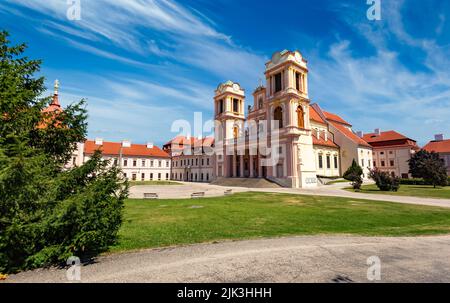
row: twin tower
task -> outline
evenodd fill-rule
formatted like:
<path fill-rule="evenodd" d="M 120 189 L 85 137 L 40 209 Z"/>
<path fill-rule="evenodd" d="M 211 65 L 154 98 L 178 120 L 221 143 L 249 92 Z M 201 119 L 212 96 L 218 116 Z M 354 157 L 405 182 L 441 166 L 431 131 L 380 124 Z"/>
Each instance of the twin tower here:
<path fill-rule="evenodd" d="M 248 106 L 247 118 L 245 114 L 245 93 L 242 87 L 237 83 L 230 81 L 220 84 L 215 92 L 214 103 L 215 120 L 221 125 L 216 131 L 215 135 L 216 149 L 216 177 L 267 178 L 286 187 L 313 187 L 317 185 L 315 160 L 309 114 L 310 101 L 308 97 L 308 73 L 307 62 L 298 51 L 290 51 L 284 50 L 273 55 L 270 61 L 266 63 L 265 75 L 266 79 L 266 86 L 260 85 L 253 93 L 253 106 Z M 256 137 L 250 135 L 249 124 L 257 126 L 258 133 Z"/>

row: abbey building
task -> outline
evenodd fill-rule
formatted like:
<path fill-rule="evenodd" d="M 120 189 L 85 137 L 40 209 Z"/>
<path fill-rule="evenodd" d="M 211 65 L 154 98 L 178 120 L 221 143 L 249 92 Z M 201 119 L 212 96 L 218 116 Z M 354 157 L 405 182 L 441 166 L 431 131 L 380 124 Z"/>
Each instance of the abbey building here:
<path fill-rule="evenodd" d="M 273 54 L 270 61 L 266 63 L 265 75 L 266 85 L 257 87 L 253 93 L 253 101 L 245 117 L 245 92 L 239 84 L 231 81 L 220 84 L 215 92 L 214 103 L 214 110 L 217 127 L 215 133 L 215 177 L 266 178 L 286 187 L 301 188 L 314 187 L 318 185 L 318 176 L 340 177 L 355 159 L 364 170 L 364 178 L 368 177 L 369 170 L 373 167 L 372 147 L 352 131 L 352 125 L 337 115 L 322 110 L 318 104 L 311 104 L 308 92 L 308 73 L 307 62 L 298 51 L 284 51 Z"/>

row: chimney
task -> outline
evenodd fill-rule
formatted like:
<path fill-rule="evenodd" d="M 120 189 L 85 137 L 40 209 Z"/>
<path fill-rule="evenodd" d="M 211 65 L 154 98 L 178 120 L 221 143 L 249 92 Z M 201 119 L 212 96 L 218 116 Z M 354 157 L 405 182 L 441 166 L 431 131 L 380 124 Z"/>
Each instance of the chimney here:
<path fill-rule="evenodd" d="M 103 139 L 101 138 L 96 138 L 95 141 L 95 145 L 103 145 Z"/>
<path fill-rule="evenodd" d="M 435 137 L 435 141 L 443 141 L 444 139 L 444 138 L 443 134 L 437 134 L 433 137 Z"/>
<path fill-rule="evenodd" d="M 154 146 L 155 145 L 151 142 L 147 142 L 147 145 L 146 145 L 148 149 L 152 149 Z"/>
<path fill-rule="evenodd" d="M 356 133 L 358 137 L 362 138 L 364 134 L 363 133 L 362 131 L 357 131 Z"/>
<path fill-rule="evenodd" d="M 380 136 L 381 135 L 381 131 L 378 127 L 377 130 L 376 128 L 374 132 L 376 136 Z"/>
<path fill-rule="evenodd" d="M 129 140 L 126 140 L 122 141 L 122 147 L 131 147 L 131 142 Z"/>

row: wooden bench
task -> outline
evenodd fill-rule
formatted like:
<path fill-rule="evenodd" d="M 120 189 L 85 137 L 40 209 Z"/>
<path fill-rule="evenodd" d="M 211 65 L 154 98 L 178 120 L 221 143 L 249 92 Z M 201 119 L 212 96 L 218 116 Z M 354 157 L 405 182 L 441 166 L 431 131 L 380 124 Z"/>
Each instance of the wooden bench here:
<path fill-rule="evenodd" d="M 201 198 L 205 196 L 205 192 L 195 192 L 191 194 L 191 198 Z"/>
<path fill-rule="evenodd" d="M 224 191 L 224 195 L 227 196 L 232 194 L 232 189 L 229 189 Z"/>
<path fill-rule="evenodd" d="M 144 193 L 144 199 L 158 199 L 159 197 L 160 196 L 156 193 Z"/>

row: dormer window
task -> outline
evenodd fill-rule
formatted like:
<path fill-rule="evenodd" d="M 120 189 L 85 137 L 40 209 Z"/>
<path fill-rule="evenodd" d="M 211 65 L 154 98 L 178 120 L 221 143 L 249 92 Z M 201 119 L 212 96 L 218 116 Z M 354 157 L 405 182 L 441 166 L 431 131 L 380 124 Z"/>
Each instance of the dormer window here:
<path fill-rule="evenodd" d="M 275 75 L 275 93 L 276 93 L 282 90 L 282 75 L 283 74 L 279 73 Z"/>

